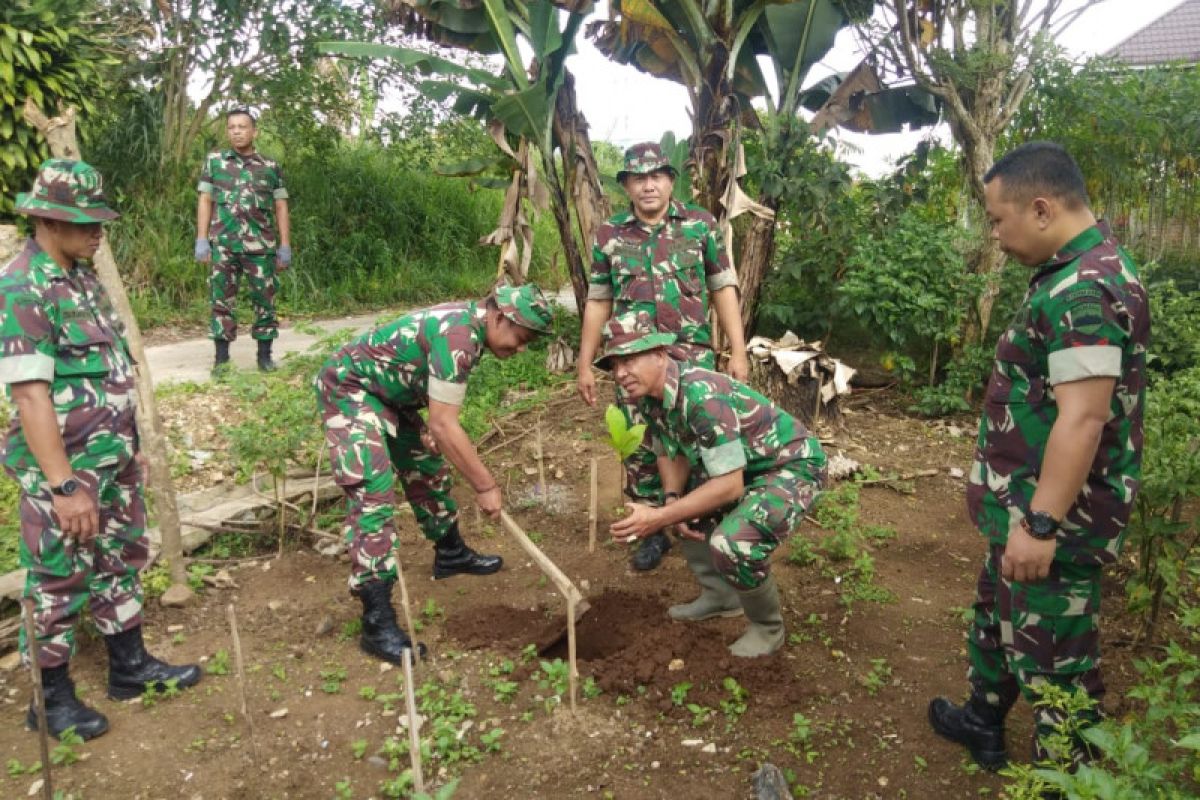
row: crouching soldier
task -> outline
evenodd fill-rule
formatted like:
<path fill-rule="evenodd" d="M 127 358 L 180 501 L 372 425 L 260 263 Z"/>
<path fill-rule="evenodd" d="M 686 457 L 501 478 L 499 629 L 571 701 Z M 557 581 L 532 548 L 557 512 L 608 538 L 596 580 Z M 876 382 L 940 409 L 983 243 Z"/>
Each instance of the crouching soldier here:
<path fill-rule="evenodd" d="M 46 730 L 57 738 L 70 727 L 85 740 L 107 732 L 107 717 L 79 701 L 68 672 L 78 617 L 86 604 L 104 639 L 109 656 L 108 695 L 114 699 L 133 699 L 151 685 L 161 692 L 171 680 L 179 689 L 196 684 L 202 676 L 197 666 L 170 666 L 146 653 L 141 630 L 143 594 L 138 572 L 147 562 L 142 464 L 136 424 L 133 362 L 124 337 L 124 328 L 88 259 L 95 255 L 103 235 L 102 224 L 119 216 L 105 204 L 100 173 L 81 161 L 54 159 L 42 164 L 31 192 L 17 195 L 15 211 L 33 218 L 34 233 L 18 256 L 0 271 L 0 383 L 5 384 L 17 412 L 4 444 L 3 467 L 19 483 L 20 564 L 28 570 L 23 596 L 34 599 L 37 655 L 46 701 Z M 38 713 L 31 704 L 26 723 L 32 730 L 39 726 Z M 22 632 L 21 650 L 28 663 L 31 652 Z"/>
<path fill-rule="evenodd" d="M 461 574 L 488 575 L 501 569 L 501 557 L 478 554 L 465 544 L 458 528 L 457 507 L 450 494 L 451 482 L 444 455 L 474 488 L 479 508 L 494 519 L 501 511 L 501 491 L 458 421 L 469 376 L 486 349 L 501 360 L 517 353 L 539 334 L 551 331 L 552 312 L 539 288 L 529 285 L 520 287 L 500 286 L 484 302 L 454 302 L 416 311 L 369 332 L 336 352 L 318 373 L 315 382 L 333 476 L 348 498 L 346 526 L 352 564 L 349 587 L 363 604 L 361 647 L 369 654 L 397 664 L 412 641 L 397 624 L 390 596 L 397 576 L 394 485 L 397 476 L 425 537 L 434 543 L 433 577 L 439 579 Z M 427 422 L 418 411 L 428 408 Z"/>
<path fill-rule="evenodd" d="M 681 364 L 667 354 L 674 335 L 656 332 L 642 319 L 627 316 L 612 319 L 605 329 L 605 346 L 596 365 L 611 370 L 622 389 L 637 402 L 648 423 L 647 434 L 658 457 L 667 504 L 659 508 L 628 502 L 629 515 L 610 526 L 615 539 L 636 540 L 668 526 L 677 526 L 686 560 L 701 586 L 701 595 L 692 602 L 669 608 L 671 618 L 687 622 L 744 613 L 750 623 L 746 631 L 729 649 L 737 657 L 770 655 L 785 642 L 778 589 L 769 571 L 769 558 L 779 543 L 789 536 L 817 495 L 827 461 L 817 439 L 809 435 L 803 425 L 748 386 L 713 370 Z M 699 464 L 690 465 L 684 453 L 698 452 Z"/>

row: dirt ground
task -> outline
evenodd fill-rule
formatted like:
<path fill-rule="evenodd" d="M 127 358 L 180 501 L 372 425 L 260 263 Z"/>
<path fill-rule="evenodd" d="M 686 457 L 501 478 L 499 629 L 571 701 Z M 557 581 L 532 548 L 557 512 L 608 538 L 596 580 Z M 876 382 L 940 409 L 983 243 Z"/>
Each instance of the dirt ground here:
<path fill-rule="evenodd" d="M 568 400 L 544 410 L 550 506 L 516 501 L 534 495 L 533 413 L 507 420 L 502 428 L 516 440 L 484 457 L 500 476 L 513 516 L 580 588 L 593 606 L 578 627 L 579 670 L 604 692 L 580 702 L 577 714 L 551 702 L 521 650 L 561 627 L 565 605 L 513 539 L 477 516 L 468 493 L 459 491 L 465 535 L 478 550 L 503 554 L 506 568 L 493 577 L 431 580 L 432 549 L 421 541 L 410 513 L 399 516 L 408 591 L 432 657 L 418 668 L 416 683 L 455 686 L 476 711 L 460 738 L 503 728 L 498 750 L 472 763 L 442 764 L 425 771 L 434 787 L 461 775 L 456 797 L 752 798 L 751 776 L 764 760 L 794 774 L 793 792 L 812 798 L 963 798 L 1001 794 L 1003 779 L 973 770 L 962 752 L 930 733 L 925 706 L 938 693 L 959 697 L 965 688 L 964 608 L 969 604 L 984 545 L 965 517 L 961 471 L 969 469 L 974 423 L 928 423 L 902 415 L 887 392 L 853 397 L 843 432 L 823 431 L 830 448 L 891 474 L 937 469 L 937 476 L 915 479 L 911 495 L 880 484 L 862 489 L 863 521 L 896 529 L 897 537 L 873 545 L 877 584 L 891 591 L 896 602 L 841 604 L 837 575 L 790 563 L 782 546 L 773 564 L 783 595 L 789 644 L 771 658 L 735 660 L 726 649 L 745 623 L 737 619 L 686 625 L 668 621 L 666 607 L 694 597 L 693 580 L 676 548 L 652 574 L 632 573 L 626 548 L 604 535 L 619 506 L 617 462 L 603 441 L 602 412 Z M 74 749 L 82 761 L 55 769 L 55 786 L 86 798 L 378 798 L 397 773 L 379 751 L 398 730 L 397 711 L 371 694 L 398 691 L 400 672 L 363 655 L 351 630 L 360 608 L 346 590 L 347 564 L 297 545 L 282 558 L 228 566 L 236 588 L 205 590 L 194 607 L 178 611 L 150 604 L 145 629 L 152 651 L 170 660 L 214 663 L 216 651 L 232 649 L 225 606 L 235 606 L 245 660 L 250 725 L 241 717 L 235 672 L 208 674 L 197 688 L 149 706 L 106 700 L 103 643 L 86 635 L 72 666 L 83 698 L 109 716 L 110 734 Z M 0 759 L 26 767 L 38 759 L 38 737 L 22 729 L 30 682 L 23 671 L 0 672 Z M 1106 672 L 1114 711 L 1132 674 L 1116 584 L 1106 599 Z M 589 457 L 600 458 L 600 540 L 595 553 L 587 553 Z M 1010 750 L 1019 757 L 1028 753 L 1030 711 L 1021 703 L 1009 729 Z M 25 797 L 37 774 L 0 775 L 0 797 Z M 672 688 L 692 683 L 686 698 L 707 716 L 672 702 Z M 828 534 L 807 521 L 794 536 L 817 539 Z M 511 696 L 498 699 L 497 676 L 518 684 Z M 730 677 L 745 690 L 741 710 L 726 684 Z M 807 719 L 808 739 L 796 740 L 796 713 Z"/>

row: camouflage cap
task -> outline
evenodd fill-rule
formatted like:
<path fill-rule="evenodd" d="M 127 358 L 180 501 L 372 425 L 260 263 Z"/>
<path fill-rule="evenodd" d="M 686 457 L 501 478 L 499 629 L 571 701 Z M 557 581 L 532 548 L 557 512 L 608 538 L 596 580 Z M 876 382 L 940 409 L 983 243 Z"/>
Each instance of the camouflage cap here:
<path fill-rule="evenodd" d="M 500 312 L 514 323 L 541 333 L 551 333 L 553 314 L 548 300 L 536 285 L 527 284 L 522 286 L 501 285 L 496 287 L 494 295 Z"/>
<path fill-rule="evenodd" d="M 603 332 L 603 344 L 600 355 L 592 362 L 601 369 L 608 370 L 612 368 L 611 358 L 615 356 L 626 356 L 670 346 L 678 340 L 674 334 L 658 331 L 653 325 L 648 314 L 642 312 L 637 314 L 627 314 L 615 316 L 608 321 Z"/>
<path fill-rule="evenodd" d="M 82 161 L 65 159 L 50 159 L 41 164 L 31 192 L 17 194 L 15 208 L 18 213 L 79 224 L 86 224 L 116 219 L 120 214 L 109 207 L 104 197 L 102 176 L 94 167 Z"/>
<path fill-rule="evenodd" d="M 643 142 L 632 146 L 625 151 L 623 169 L 619 171 L 616 176 L 618 182 L 623 182 L 626 176 L 633 174 L 647 174 L 660 170 L 667 171 L 674 178 L 677 173 L 659 144 L 654 142 Z"/>

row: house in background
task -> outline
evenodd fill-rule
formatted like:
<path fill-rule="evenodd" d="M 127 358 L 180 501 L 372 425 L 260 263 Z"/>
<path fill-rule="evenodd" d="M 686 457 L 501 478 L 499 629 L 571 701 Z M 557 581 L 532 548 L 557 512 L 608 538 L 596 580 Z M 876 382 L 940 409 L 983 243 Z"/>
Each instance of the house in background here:
<path fill-rule="evenodd" d="M 1143 27 L 1103 54 L 1107 57 L 1114 58 L 1132 67 L 1138 68 L 1175 63 L 1190 64 L 1200 64 L 1200 0 L 1185 0 L 1179 5 Z"/>

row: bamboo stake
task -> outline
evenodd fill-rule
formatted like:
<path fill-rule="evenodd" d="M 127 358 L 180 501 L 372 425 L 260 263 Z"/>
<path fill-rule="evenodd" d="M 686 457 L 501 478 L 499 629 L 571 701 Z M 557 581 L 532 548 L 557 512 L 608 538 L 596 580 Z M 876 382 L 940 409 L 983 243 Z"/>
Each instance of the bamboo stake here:
<path fill-rule="evenodd" d="M 577 682 L 578 678 L 575 622 L 576 614 L 582 614 L 588 609 L 588 604 L 579 591 L 566 575 L 531 541 L 521 527 L 506 512 L 501 511 L 501 520 L 503 525 L 513 536 L 527 553 L 556 586 L 567 602 L 569 678 L 570 684 L 570 700 L 572 711 L 576 709 Z"/>
<path fill-rule="evenodd" d="M 402 611 L 405 619 L 406 630 L 412 640 L 410 650 L 419 646 L 415 639 L 416 631 L 413 625 L 413 619 L 402 566 L 397 552 L 396 557 L 398 582 L 400 587 Z M 399 547 L 394 545 L 393 550 L 397 550 Z"/>
<path fill-rule="evenodd" d="M 403 651 L 403 666 L 405 682 L 405 696 L 408 718 L 408 726 L 410 750 L 410 760 L 412 769 L 414 788 L 418 795 L 424 793 L 424 786 L 422 770 L 420 747 L 420 741 L 417 729 L 418 720 L 413 682 L 413 648 L 407 648 Z"/>
<path fill-rule="evenodd" d="M 241 713 L 247 724 L 250 736 L 250 741 L 255 763 L 259 761 L 254 723 L 249 713 L 246 694 L 244 665 L 240 640 L 238 632 L 235 607 L 231 602 L 227 607 L 227 616 L 230 626 L 232 643 L 234 652 L 235 666 L 238 683 Z"/>
<path fill-rule="evenodd" d="M 595 553 L 598 518 L 598 465 L 597 458 L 593 455 L 590 466 L 590 497 L 588 517 L 589 527 L 588 552 Z"/>
<path fill-rule="evenodd" d="M 547 485 L 545 480 L 544 457 L 542 429 L 542 419 L 539 414 L 536 424 L 536 447 L 538 467 L 538 488 L 537 493 L 542 502 L 546 502 Z"/>
<path fill-rule="evenodd" d="M 39 661 L 39 648 L 34 621 L 34 600 L 27 597 L 21 603 L 23 612 L 30 671 L 33 685 L 34 701 L 39 714 L 38 721 L 39 740 L 43 778 L 43 795 L 46 800 L 53 800 L 53 795 L 45 700 Z"/>

